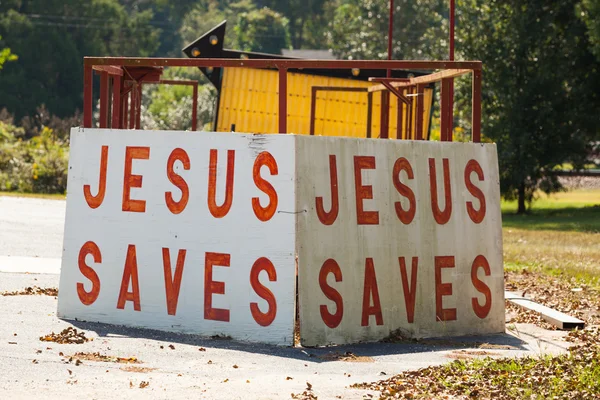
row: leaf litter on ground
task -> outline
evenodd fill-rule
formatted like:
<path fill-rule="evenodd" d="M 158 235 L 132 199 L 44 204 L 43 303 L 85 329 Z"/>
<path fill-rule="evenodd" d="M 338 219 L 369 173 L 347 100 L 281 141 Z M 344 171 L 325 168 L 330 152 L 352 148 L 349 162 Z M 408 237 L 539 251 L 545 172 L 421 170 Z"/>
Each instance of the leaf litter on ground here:
<path fill-rule="evenodd" d="M 50 342 L 55 342 L 61 344 L 82 344 L 93 339 L 85 337 L 85 332 L 78 330 L 72 327 L 68 327 L 59 333 L 58 334 L 53 332 L 50 334 L 42 336 L 38 339 L 41 341 Z"/>

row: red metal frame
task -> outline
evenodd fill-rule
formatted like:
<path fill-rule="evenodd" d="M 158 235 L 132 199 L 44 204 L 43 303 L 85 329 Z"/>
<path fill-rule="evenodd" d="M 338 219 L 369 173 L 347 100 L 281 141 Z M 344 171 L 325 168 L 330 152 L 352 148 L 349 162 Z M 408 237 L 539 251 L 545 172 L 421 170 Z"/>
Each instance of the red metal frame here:
<path fill-rule="evenodd" d="M 111 76 L 120 76 L 124 70 L 129 71 L 136 69 L 147 71 L 137 79 L 143 82 L 146 74 L 152 75 L 151 79 L 155 79 L 155 75 L 161 73 L 163 67 L 177 67 L 252 68 L 270 68 L 279 70 L 279 133 L 287 133 L 287 73 L 289 69 L 301 70 L 305 69 L 376 69 L 391 70 L 395 69 L 412 70 L 447 70 L 416 78 L 411 78 L 409 82 L 392 82 L 388 81 L 369 89 L 369 93 L 380 90 L 386 93 L 393 88 L 406 88 L 410 90 L 417 89 L 416 85 L 442 81 L 442 140 L 452 141 L 452 106 L 453 94 L 447 84 L 453 77 L 469 72 L 473 73 L 473 128 L 472 141 L 480 141 L 481 95 L 481 77 L 482 63 L 478 61 L 394 61 L 364 60 L 355 61 L 345 60 L 262 59 L 238 60 L 234 59 L 132 58 L 100 57 L 85 57 L 84 62 L 84 127 L 92 127 L 92 70 L 94 69 Z M 136 80 L 130 81 L 136 87 L 131 90 L 130 115 L 129 125 L 139 127 L 139 106 L 141 94 Z M 407 121 L 409 127 L 407 136 L 423 138 L 422 132 L 412 135 L 412 119 L 411 115 L 413 99 L 411 97 L 407 109 Z M 380 138 L 388 138 L 387 130 L 382 130 Z M 125 126 L 123 117 L 120 126 Z"/>

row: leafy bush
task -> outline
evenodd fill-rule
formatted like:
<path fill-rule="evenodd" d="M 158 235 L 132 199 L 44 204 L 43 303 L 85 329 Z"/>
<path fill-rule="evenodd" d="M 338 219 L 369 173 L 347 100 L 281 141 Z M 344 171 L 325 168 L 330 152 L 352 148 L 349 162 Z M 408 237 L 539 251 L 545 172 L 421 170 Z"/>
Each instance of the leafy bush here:
<path fill-rule="evenodd" d="M 0 191 L 13 191 L 31 193 L 65 193 L 67 181 L 68 153 L 68 144 L 63 140 L 59 139 L 52 129 L 44 127 L 39 135 L 27 140 L 22 140 L 23 129 L 0 121 Z"/>

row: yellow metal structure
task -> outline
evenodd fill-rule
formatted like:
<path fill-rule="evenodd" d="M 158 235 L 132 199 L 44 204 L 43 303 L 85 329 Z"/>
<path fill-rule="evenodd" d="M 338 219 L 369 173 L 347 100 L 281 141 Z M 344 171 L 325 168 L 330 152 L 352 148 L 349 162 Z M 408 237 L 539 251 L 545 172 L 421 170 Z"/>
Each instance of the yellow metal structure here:
<path fill-rule="evenodd" d="M 235 124 L 235 131 L 243 133 L 278 133 L 278 71 L 244 68 L 225 68 L 223 74 L 217 125 L 217 131 L 230 131 Z M 364 92 L 338 92 L 318 91 L 316 103 L 315 135 L 365 138 L 367 133 L 368 94 Z M 374 84 L 368 82 L 348 79 L 293 73 L 288 73 L 288 115 L 287 119 L 288 133 L 310 134 L 310 120 L 312 87 L 319 86 L 354 87 L 367 88 Z M 373 93 L 371 137 L 378 137 L 380 130 L 381 92 Z M 426 87 L 424 97 L 423 132 L 428 132 L 434 90 Z M 390 111 L 389 138 L 396 138 L 397 126 L 397 97 L 390 95 Z M 407 121 L 404 117 L 402 138 L 407 139 L 406 131 Z M 413 107 L 412 125 L 414 128 L 415 108 Z"/>

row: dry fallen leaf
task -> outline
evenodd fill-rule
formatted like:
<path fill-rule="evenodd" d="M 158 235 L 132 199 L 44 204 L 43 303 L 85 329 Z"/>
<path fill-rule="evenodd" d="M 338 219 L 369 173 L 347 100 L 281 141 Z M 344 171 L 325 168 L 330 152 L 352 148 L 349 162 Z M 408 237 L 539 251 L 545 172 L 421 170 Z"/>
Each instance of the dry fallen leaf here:
<path fill-rule="evenodd" d="M 234 370 L 235 369 L 239 368 L 238 365 L 233 365 Z"/>
<path fill-rule="evenodd" d="M 201 348 L 200 346 L 199 351 L 204 352 L 206 351 L 206 349 L 202 347 Z"/>
<path fill-rule="evenodd" d="M 293 380 L 293 378 L 289 376 L 288 377 L 287 375 L 286 380 Z"/>
<path fill-rule="evenodd" d="M 227 377 L 223 382 L 225 383 L 229 381 L 229 380 Z"/>
<path fill-rule="evenodd" d="M 149 382 L 143 381 L 141 381 L 140 385 L 139 383 L 139 388 L 144 389 L 142 388 L 146 388 L 149 384 Z"/>
<path fill-rule="evenodd" d="M 171 344 L 170 343 L 169 348 L 172 350 L 176 349 L 175 348 L 175 346 Z"/>
<path fill-rule="evenodd" d="M 72 376 L 72 371 L 69 369 L 67 369 L 67 370 L 70 376 L 71 374 Z M 107 371 L 108 373 L 108 370 Z"/>

